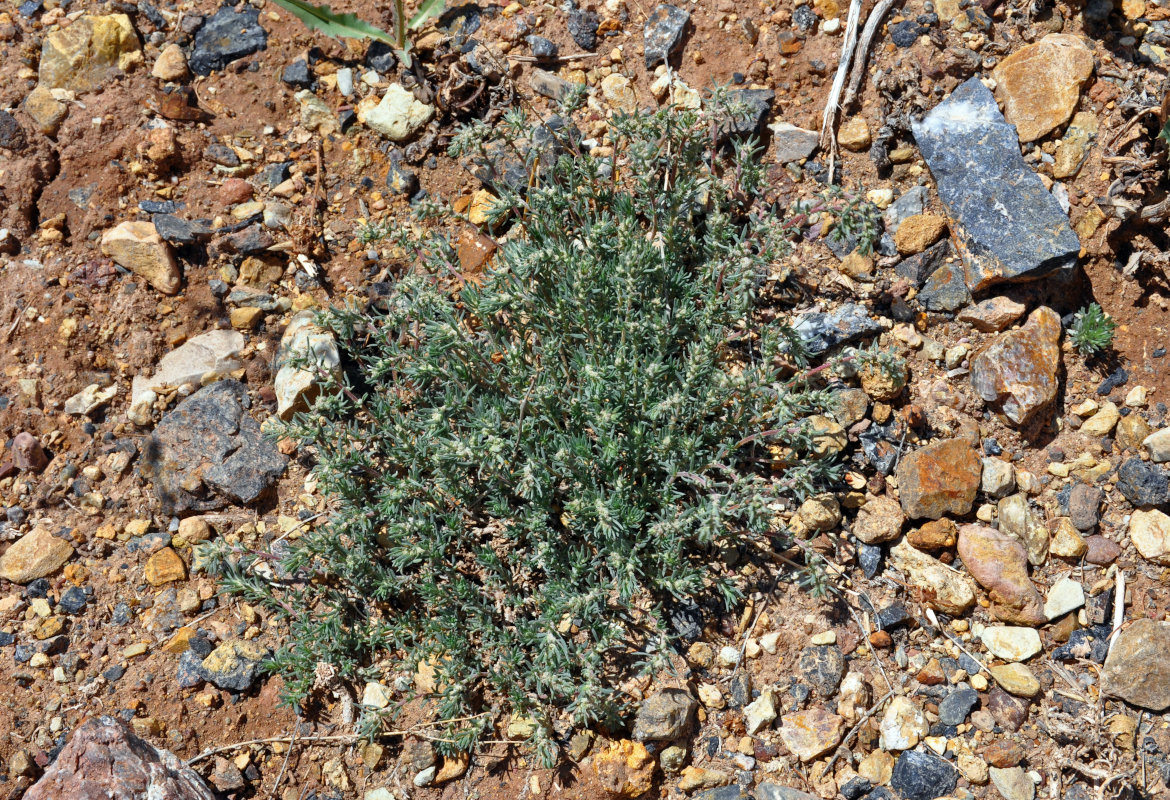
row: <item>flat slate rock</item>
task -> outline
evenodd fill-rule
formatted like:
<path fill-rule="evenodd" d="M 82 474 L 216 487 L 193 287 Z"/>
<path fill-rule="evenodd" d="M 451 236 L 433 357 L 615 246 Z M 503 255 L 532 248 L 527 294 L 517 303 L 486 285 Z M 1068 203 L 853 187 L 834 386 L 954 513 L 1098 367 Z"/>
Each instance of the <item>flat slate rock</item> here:
<path fill-rule="evenodd" d="M 284 471 L 288 461 L 262 433 L 259 424 L 247 412 L 249 402 L 244 385 L 233 379 L 207 386 L 186 399 L 164 417 L 148 440 L 144 450 L 143 473 L 154 482 L 155 491 L 167 513 L 216 510 L 232 503 L 246 505 L 258 500 Z"/>
<path fill-rule="evenodd" d="M 849 303 L 841 306 L 830 313 L 814 312 L 802 315 L 792 327 L 801 338 L 812 355 L 817 356 L 833 348 L 851 341 L 880 333 L 883 329 L 880 323 L 869 315 L 865 307 L 858 304 Z"/>
<path fill-rule="evenodd" d="M 912 123 L 913 134 L 936 182 L 940 198 L 957 224 L 954 228 L 969 288 L 975 292 L 997 283 L 1035 278 L 1059 269 L 1071 270 L 1075 266 L 1081 245 L 1058 201 L 1046 190 L 1039 176 L 1023 161 L 1015 128 L 1006 123 L 991 92 L 976 78 L 970 78 L 921 120 Z"/>
<path fill-rule="evenodd" d="M 659 63 L 668 61 L 681 44 L 685 30 L 690 18 L 689 11 L 668 4 L 659 4 L 648 18 L 644 28 L 644 46 L 645 62 L 648 67 L 653 67 Z"/>
<path fill-rule="evenodd" d="M 265 49 L 267 45 L 267 33 L 259 23 L 259 9 L 250 5 L 241 5 L 238 10 L 225 3 L 196 33 L 194 45 L 188 60 L 189 68 L 198 75 L 206 76 L 215 70 L 223 69 L 228 63 Z"/>

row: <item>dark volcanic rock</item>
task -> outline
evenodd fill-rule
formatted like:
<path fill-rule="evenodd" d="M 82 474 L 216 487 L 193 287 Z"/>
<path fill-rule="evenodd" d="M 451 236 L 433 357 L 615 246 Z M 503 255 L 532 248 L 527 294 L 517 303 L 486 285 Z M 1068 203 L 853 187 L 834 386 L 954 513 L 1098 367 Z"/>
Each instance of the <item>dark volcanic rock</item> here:
<path fill-rule="evenodd" d="M 723 121 L 721 135 L 724 141 L 734 138 L 742 138 L 759 134 L 763 128 L 771 109 L 775 96 L 774 91 L 763 89 L 742 89 L 729 92 L 729 100 L 733 104 L 742 106 L 743 112 Z"/>
<path fill-rule="evenodd" d="M 22 127 L 9 112 L 0 110 L 0 148 L 16 151 L 23 150 L 27 145 L 27 138 Z"/>
<path fill-rule="evenodd" d="M 949 240 L 943 239 L 922 252 L 909 257 L 898 263 L 895 267 L 896 274 L 913 282 L 915 287 L 919 288 L 946 263 L 952 252 Z"/>
<path fill-rule="evenodd" d="M 651 68 L 661 62 L 667 62 L 680 45 L 690 17 L 689 11 L 668 4 L 659 4 L 648 18 L 644 28 L 644 48 L 646 65 Z"/>
<path fill-rule="evenodd" d="M 1154 464 L 1142 461 L 1139 457 L 1132 457 L 1123 463 L 1118 470 L 1118 489 L 1133 506 L 1139 508 L 1162 505 L 1170 501 L 1170 478 L 1164 470 Z"/>
<path fill-rule="evenodd" d="M 584 50 L 591 51 L 597 46 L 597 34 L 600 20 L 598 14 L 592 11 L 574 8 L 569 11 L 567 23 L 569 33 L 575 43 Z"/>
<path fill-rule="evenodd" d="M 943 265 L 929 276 L 922 286 L 917 298 L 921 305 L 928 311 L 943 312 L 954 312 L 970 303 L 972 298 L 965 282 L 964 272 L 960 264 L 953 263 Z"/>
<path fill-rule="evenodd" d="M 798 665 L 798 670 L 801 676 L 816 689 L 821 697 L 832 697 L 837 691 L 846 671 L 846 660 L 840 648 L 835 645 L 809 646 L 802 650 Z"/>
<path fill-rule="evenodd" d="M 143 473 L 154 481 L 156 493 L 168 513 L 219 509 L 230 503 L 247 504 L 259 498 L 284 471 L 287 460 L 261 433 L 259 424 L 246 412 L 249 403 L 244 385 L 230 379 L 213 384 L 192 395 L 164 417 L 148 440 L 143 456 Z"/>
<path fill-rule="evenodd" d="M 197 74 L 205 76 L 218 69 L 223 69 L 228 63 L 267 48 L 267 33 L 259 23 L 259 9 L 250 5 L 241 5 L 238 10 L 225 3 L 196 33 L 193 49 L 188 60 L 189 67 Z"/>
<path fill-rule="evenodd" d="M 895 764 L 890 781 L 890 786 L 895 793 L 906 800 L 933 800 L 948 794 L 955 788 L 957 781 L 957 770 L 946 761 L 930 753 L 915 751 L 906 751 L 901 754 Z"/>
<path fill-rule="evenodd" d="M 664 741 L 676 739 L 689 729 L 698 706 L 697 702 L 685 689 L 664 689 L 653 694 L 642 703 L 635 720 L 633 738 L 638 741 Z"/>
<path fill-rule="evenodd" d="M 1057 269 L 1072 269 L 1079 253 L 1080 243 L 1059 203 L 1045 188 L 1040 178 L 1023 160 L 1015 127 L 1007 124 L 991 93 L 975 76 L 958 87 L 949 98 L 912 126 L 915 138 L 936 182 L 939 195 L 954 221 L 969 288 L 974 292 L 998 282 L 1035 278 Z"/>
<path fill-rule="evenodd" d="M 64 797 L 73 800 L 139 800 L 144 797 L 153 800 L 215 800 L 215 795 L 197 773 L 168 751 L 159 749 L 135 735 L 121 722 L 110 716 L 103 716 L 83 723 L 38 782 L 23 795 L 26 800 L 57 800 Z"/>

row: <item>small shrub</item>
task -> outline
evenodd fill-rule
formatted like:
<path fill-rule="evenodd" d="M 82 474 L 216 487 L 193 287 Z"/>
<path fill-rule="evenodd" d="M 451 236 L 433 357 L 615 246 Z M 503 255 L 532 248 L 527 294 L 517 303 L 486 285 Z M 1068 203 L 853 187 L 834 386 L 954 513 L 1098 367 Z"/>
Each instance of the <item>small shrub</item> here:
<path fill-rule="evenodd" d="M 1092 303 L 1076 313 L 1070 329 L 1070 339 L 1081 354 L 1087 356 L 1093 356 L 1109 348 L 1112 343 L 1116 324 L 1097 303 Z"/>
<path fill-rule="evenodd" d="M 357 681 L 432 666 L 440 745 L 447 750 L 470 748 L 508 711 L 541 719 L 557 707 L 575 724 L 616 723 L 629 708 L 620 684 L 633 675 L 652 674 L 667 665 L 672 633 L 667 618 L 672 602 L 708 595 L 731 604 L 743 588 L 722 565 L 724 548 L 788 545 L 774 518 L 780 496 L 803 497 L 839 475 L 833 462 L 816 456 L 807 416 L 826 410 L 831 397 L 792 372 L 803 360 L 801 342 L 784 324 L 754 324 L 757 290 L 789 248 L 789 229 L 761 199 L 764 174 L 747 145 L 723 157 L 710 117 L 693 112 L 667 111 L 613 119 L 614 162 L 577 153 L 527 160 L 533 177 L 523 195 L 504 189 L 491 214 L 496 222 L 513 221 L 493 265 L 476 281 L 461 279 L 454 239 L 437 232 L 401 241 L 419 260 L 372 309 L 336 307 L 319 320 L 335 332 L 349 366 L 348 376 L 280 432 L 302 442 L 332 511 L 331 519 L 273 554 L 235 554 L 220 563 L 228 588 L 267 603 L 290 621 L 291 640 L 275 659 L 295 703 L 309 695 L 321 661 Z M 532 124 L 512 111 L 494 131 L 480 125 L 464 131 L 452 145 L 457 155 L 480 155 L 496 143 L 512 148 Z M 550 727 L 541 723 L 531 743 L 547 764 L 557 752 Z M 375 730 L 380 719 L 367 709 L 365 731 Z"/>

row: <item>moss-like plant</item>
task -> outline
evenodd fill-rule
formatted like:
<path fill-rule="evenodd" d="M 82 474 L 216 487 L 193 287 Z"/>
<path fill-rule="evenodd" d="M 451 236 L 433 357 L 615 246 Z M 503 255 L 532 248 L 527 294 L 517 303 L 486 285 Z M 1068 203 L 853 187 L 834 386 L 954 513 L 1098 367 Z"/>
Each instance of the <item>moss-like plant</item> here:
<path fill-rule="evenodd" d="M 1093 356 L 1109 348 L 1112 344 L 1116 322 L 1103 311 L 1100 305 L 1094 302 L 1076 313 L 1070 329 L 1070 339 L 1081 354 L 1087 356 Z"/>

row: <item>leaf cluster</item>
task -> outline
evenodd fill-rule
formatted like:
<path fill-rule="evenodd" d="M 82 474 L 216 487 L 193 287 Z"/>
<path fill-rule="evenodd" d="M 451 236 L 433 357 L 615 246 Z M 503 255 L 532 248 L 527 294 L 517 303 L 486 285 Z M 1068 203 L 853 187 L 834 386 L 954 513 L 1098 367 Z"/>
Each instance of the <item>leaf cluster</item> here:
<path fill-rule="evenodd" d="M 1092 303 L 1075 313 L 1069 333 L 1070 339 L 1082 355 L 1091 356 L 1108 349 L 1112 344 L 1116 322 L 1105 313 L 1099 304 Z"/>

